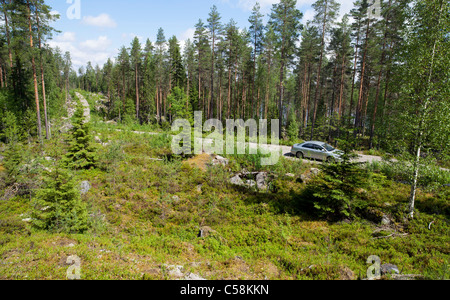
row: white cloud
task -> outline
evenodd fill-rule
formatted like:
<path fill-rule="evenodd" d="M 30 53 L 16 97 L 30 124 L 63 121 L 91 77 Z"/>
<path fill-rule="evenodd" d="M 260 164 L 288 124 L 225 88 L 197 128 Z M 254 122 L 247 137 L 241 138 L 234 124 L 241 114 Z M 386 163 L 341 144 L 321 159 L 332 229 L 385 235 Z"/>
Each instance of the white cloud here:
<path fill-rule="evenodd" d="M 96 39 L 78 42 L 75 34 L 71 32 L 64 32 L 63 34 L 48 42 L 49 46 L 53 48 L 59 48 L 63 54 L 67 51 L 71 54 L 73 69 L 77 70 L 82 66 L 86 66 L 87 62 L 91 62 L 93 66 L 97 65 L 101 66 L 106 62 L 108 58 L 113 57 L 117 54 L 117 49 L 111 49 L 110 47 L 112 43 L 110 39 L 106 36 L 101 36 Z"/>
<path fill-rule="evenodd" d="M 146 42 L 146 38 L 145 38 L 142 36 L 138 35 L 134 33 L 123 33 L 121 36 L 122 40 L 126 43 L 131 42 L 136 37 L 138 38 L 140 43 L 143 44 Z"/>
<path fill-rule="evenodd" d="M 80 45 L 83 49 L 93 51 L 105 51 L 112 44 L 111 40 L 109 40 L 107 36 L 100 36 L 98 39 L 94 40 L 87 40 L 83 42 L 80 43 Z"/>
<path fill-rule="evenodd" d="M 189 28 L 186 30 L 177 36 L 179 37 L 177 37 L 180 43 L 181 51 L 185 51 L 184 50 L 186 43 L 186 42 L 189 38 L 191 42 L 193 41 L 195 32 L 195 28 Z"/>
<path fill-rule="evenodd" d="M 73 32 L 64 32 L 63 34 L 56 37 L 55 40 L 55 41 L 60 42 L 75 42 L 76 40 L 76 34 Z"/>
<path fill-rule="evenodd" d="M 106 28 L 113 28 L 117 27 L 117 23 L 107 14 L 103 13 L 96 17 L 92 16 L 87 16 L 83 18 L 82 22 L 83 24 L 97 27 Z"/>
<path fill-rule="evenodd" d="M 315 13 L 314 9 L 309 9 L 305 11 L 302 19 L 302 23 L 305 25 L 306 25 L 308 21 L 312 21 L 314 19 Z"/>
<path fill-rule="evenodd" d="M 196 29 L 194 28 L 189 28 L 183 32 L 182 33 L 178 35 L 178 39 L 182 41 L 189 39 L 193 40 Z"/>

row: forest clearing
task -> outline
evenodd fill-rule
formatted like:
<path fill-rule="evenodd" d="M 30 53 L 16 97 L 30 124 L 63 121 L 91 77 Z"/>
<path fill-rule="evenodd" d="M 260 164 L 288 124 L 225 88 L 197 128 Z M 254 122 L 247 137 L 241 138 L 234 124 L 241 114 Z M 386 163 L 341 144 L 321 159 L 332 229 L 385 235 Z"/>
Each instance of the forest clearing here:
<path fill-rule="evenodd" d="M 212 0 L 209 14 L 194 25 L 192 37 L 181 41 L 175 34 L 167 40 L 162 26 L 154 39 L 135 36 L 130 44 L 118 48 L 115 56 L 105 57 L 104 64 L 79 63 L 79 51 L 51 47 L 53 41 L 62 46 L 72 42 L 70 31 L 58 32 L 57 20 L 69 17 L 56 13 L 47 0 L 1 0 L 0 5 L 0 257 L 0 279 L 5 280 L 281 280 L 449 280 L 450 226 L 450 77 L 449 2 L 444 0 L 355 0 L 350 11 L 342 15 L 340 0 L 317 0 L 312 5 L 309 20 L 297 0 L 280 0 L 268 7 L 254 1 L 245 25 L 225 20 Z M 214 134 L 225 135 L 227 120 L 254 121 L 255 126 L 269 125 L 265 143 L 249 138 L 250 128 L 233 128 L 232 133 L 244 133 L 244 153 L 237 153 L 242 141 L 237 136 L 231 153 L 214 140 Z M 298 158 L 291 153 L 293 146 L 308 141 L 323 141 L 342 151 L 342 160 L 318 161 Z M 193 127 L 186 132 L 190 140 L 203 142 L 200 154 L 193 151 L 197 145 L 178 142 L 181 130 L 173 125 L 180 119 Z M 265 164 L 268 147 L 279 154 L 272 164 Z M 89 28 L 89 17 L 73 21 Z M 173 151 L 175 145 L 187 151 L 178 154 Z M 97 47 L 84 43 L 86 53 Z M 121 22 L 108 29 L 119 31 Z M 250 147 L 262 146 L 253 154 Z"/>

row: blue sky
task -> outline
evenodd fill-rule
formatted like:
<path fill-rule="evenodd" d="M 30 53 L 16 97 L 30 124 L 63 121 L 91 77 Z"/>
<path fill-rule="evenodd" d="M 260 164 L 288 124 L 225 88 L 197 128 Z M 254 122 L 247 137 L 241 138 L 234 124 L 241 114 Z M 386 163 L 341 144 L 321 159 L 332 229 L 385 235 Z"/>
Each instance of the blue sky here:
<path fill-rule="evenodd" d="M 212 6 L 216 5 L 222 18 L 222 23 L 227 23 L 232 18 L 237 22 L 240 28 L 249 27 L 248 20 L 252 8 L 257 0 L 147 0 L 47 0 L 46 3 L 52 7 L 53 11 L 59 13 L 60 19 L 52 25 L 60 32 L 48 43 L 53 47 L 59 47 L 63 52 L 71 51 L 73 66 L 76 70 L 90 60 L 94 66 L 98 63 L 101 67 L 107 59 L 115 57 L 119 48 L 123 45 L 129 46 L 132 40 L 136 35 L 143 44 L 148 37 L 154 43 L 159 27 L 163 28 L 167 39 L 174 35 L 183 43 L 188 38 L 192 39 L 194 32 L 194 27 L 200 18 L 205 22 Z M 303 23 L 312 18 L 314 13 L 310 6 L 316 0 L 297 0 L 297 6 L 304 14 Z M 266 19 L 273 4 L 280 0 L 259 0 L 261 7 Z M 352 8 L 352 0 L 338 0 L 341 4 L 341 16 Z"/>

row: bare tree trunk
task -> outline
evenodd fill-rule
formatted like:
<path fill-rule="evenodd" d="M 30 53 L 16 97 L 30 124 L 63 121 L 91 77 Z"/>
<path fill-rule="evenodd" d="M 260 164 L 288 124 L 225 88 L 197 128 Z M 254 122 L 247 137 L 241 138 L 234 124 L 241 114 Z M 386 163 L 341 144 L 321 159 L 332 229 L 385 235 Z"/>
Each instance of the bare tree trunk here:
<path fill-rule="evenodd" d="M 359 53 L 359 49 L 358 51 L 359 46 L 360 34 L 360 27 L 358 23 L 358 27 L 357 38 L 355 48 L 355 54 L 354 65 L 352 81 L 351 96 L 349 112 L 349 124 L 351 124 L 352 116 L 354 105 L 354 93 L 356 82 L 355 83 L 356 78 L 357 68 L 357 60 Z"/>
<path fill-rule="evenodd" d="M 321 50 L 318 68 L 318 72 L 316 89 L 315 94 L 314 103 L 315 109 L 314 107 L 314 112 L 311 131 L 311 140 L 313 139 L 314 135 L 314 131 L 316 119 L 316 117 L 318 102 L 319 91 L 321 92 L 320 84 L 321 76 L 321 71 L 323 62 L 323 58 L 325 47 L 325 40 L 326 22 L 328 6 L 328 2 L 326 0 L 325 12 L 324 10 L 323 28 L 322 37 Z"/>
<path fill-rule="evenodd" d="M 40 111 L 39 98 L 38 87 L 36 69 L 34 54 L 32 53 L 31 57 L 33 74 L 34 89 L 36 106 L 37 117 L 38 135 L 40 141 L 42 138 L 41 120 Z M 31 12 L 31 8 L 29 0 L 27 0 L 28 12 L 28 14 L 30 45 L 31 50 L 33 50 L 33 35 L 32 31 Z"/>
<path fill-rule="evenodd" d="M 1 62 L 0 63 L 0 80 L 1 88 L 4 88 L 3 73 L 3 66 Z"/>
<path fill-rule="evenodd" d="M 212 38 L 212 50 L 211 69 L 211 83 L 210 81 L 211 88 L 210 95 L 209 114 L 209 118 L 212 119 L 214 118 L 214 85 L 215 59 L 215 34 L 213 31 Z"/>
<path fill-rule="evenodd" d="M 156 89 L 156 108 L 157 118 L 157 122 L 160 123 L 161 117 L 160 111 L 160 107 L 159 90 L 159 82 Z"/>
<path fill-rule="evenodd" d="M 46 93 L 45 82 L 44 69 L 42 55 L 41 37 L 40 33 L 39 16 L 38 11 L 36 6 L 36 18 L 38 34 L 38 45 L 40 52 L 40 66 L 41 76 L 42 92 L 43 100 L 44 112 L 44 116 L 46 135 L 46 139 L 48 140 L 51 138 L 49 120 L 48 122 L 47 106 Z"/>
<path fill-rule="evenodd" d="M 264 117 L 267 121 L 268 117 L 269 102 L 270 96 L 270 84 L 271 70 L 271 66 L 272 62 L 271 61 L 271 53 L 269 53 L 268 66 L 268 71 L 266 85 L 265 104 L 265 108 Z"/>
<path fill-rule="evenodd" d="M 135 67 L 135 72 L 136 90 L 136 118 L 139 122 L 140 100 L 139 95 L 139 86 L 138 69 L 138 65 L 136 62 Z"/>
<path fill-rule="evenodd" d="M 370 27 L 370 18 L 368 18 L 367 25 L 366 36 L 365 45 L 362 63 L 362 68 L 361 72 L 360 85 L 358 102 L 357 106 L 356 115 L 355 129 L 360 126 L 361 126 L 361 119 L 364 93 L 363 92 L 365 73 L 366 66 L 366 62 L 368 43 L 368 38 Z M 357 131 L 355 130 L 355 135 L 356 138 Z"/>
<path fill-rule="evenodd" d="M 13 68 L 13 63 L 11 45 L 10 36 L 8 22 L 8 18 L 7 13 L 5 8 L 4 14 L 4 18 L 6 35 L 8 47 L 9 59 L 10 64 L 10 68 Z M 3 5 L 6 6 L 6 1 L 4 0 L 2 0 Z"/>

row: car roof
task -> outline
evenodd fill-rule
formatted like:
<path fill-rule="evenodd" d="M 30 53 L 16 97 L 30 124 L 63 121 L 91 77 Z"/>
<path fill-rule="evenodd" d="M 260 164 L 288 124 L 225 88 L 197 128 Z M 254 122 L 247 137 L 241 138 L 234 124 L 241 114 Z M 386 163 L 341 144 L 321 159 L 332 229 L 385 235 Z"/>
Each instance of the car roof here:
<path fill-rule="evenodd" d="M 308 141 L 302 144 L 312 144 L 321 145 L 321 146 L 326 144 L 325 142 L 315 141 Z"/>

